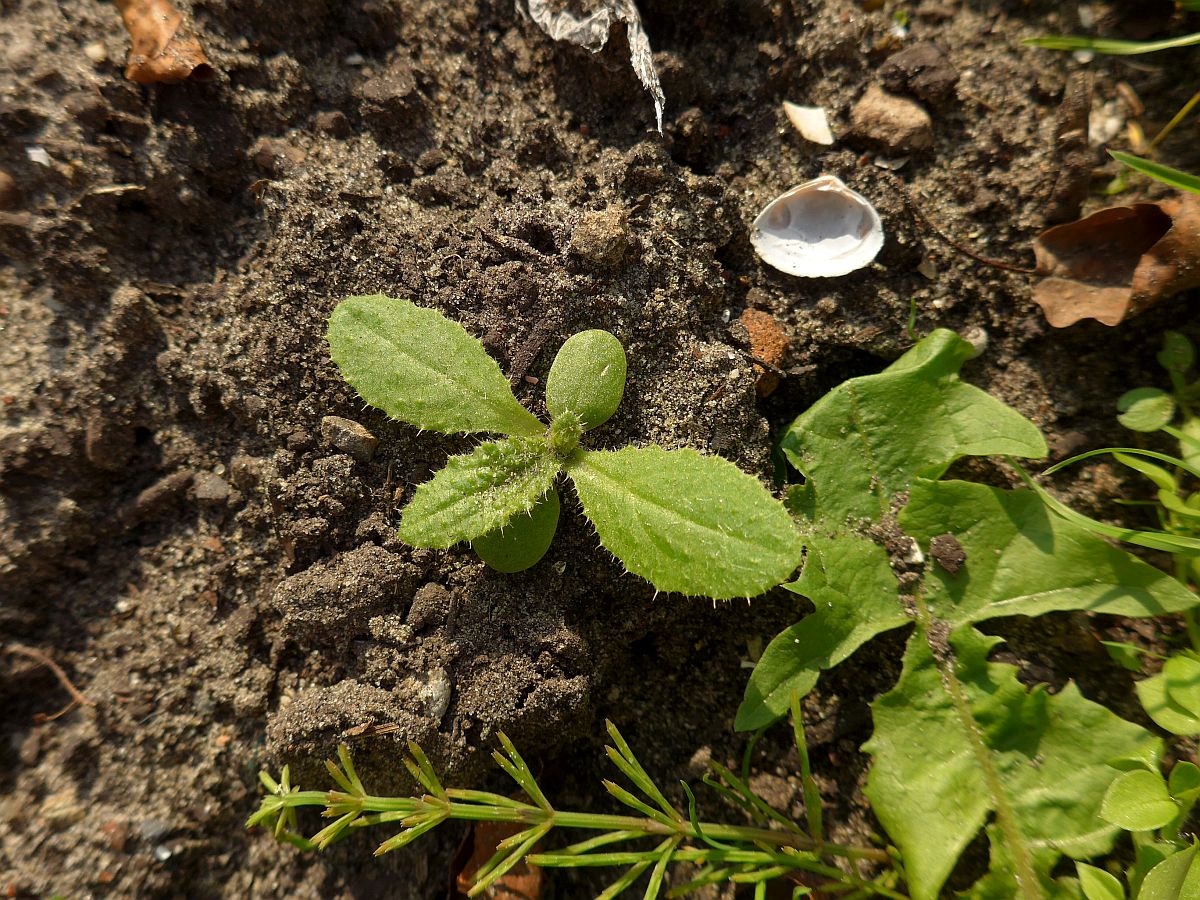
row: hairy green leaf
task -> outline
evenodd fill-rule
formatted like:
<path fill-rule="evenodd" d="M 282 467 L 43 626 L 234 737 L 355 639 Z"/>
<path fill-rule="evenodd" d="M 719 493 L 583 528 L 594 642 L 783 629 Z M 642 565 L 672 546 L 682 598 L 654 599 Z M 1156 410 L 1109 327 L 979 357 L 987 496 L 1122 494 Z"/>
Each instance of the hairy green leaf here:
<path fill-rule="evenodd" d="M 1139 755 L 1153 759 L 1160 744 L 1152 735 L 1083 697 L 1072 683 L 1052 697 L 1043 688 L 1025 691 L 1014 667 L 987 662 L 988 652 L 999 640 L 968 628 L 951 635 L 943 650 L 961 688 L 960 702 L 951 695 L 924 633 L 919 629 L 911 636 L 902 675 L 895 688 L 872 705 L 876 731 L 864 747 L 874 758 L 866 792 L 876 814 L 903 854 L 913 900 L 935 900 L 959 855 L 994 811 L 1018 832 L 1014 837 L 1026 848 L 1050 846 L 1074 856 L 1087 857 L 1108 851 L 1117 829 L 1098 818 L 1100 800 L 1117 773 L 1106 764 L 1111 757 Z M 964 722 L 964 703 L 972 726 Z"/>
<path fill-rule="evenodd" d="M 472 540 L 472 547 L 480 558 L 494 569 L 506 573 L 515 573 L 532 567 L 544 556 L 552 542 L 557 526 L 560 510 L 560 503 L 557 491 L 552 487 L 544 498 L 527 514 L 519 514 L 512 518 L 505 527 Z"/>
<path fill-rule="evenodd" d="M 1186 849 L 1169 856 L 1153 868 L 1146 876 L 1137 895 L 1137 900 L 1200 900 L 1200 866 L 1196 859 L 1198 845 L 1194 843 Z"/>
<path fill-rule="evenodd" d="M 938 329 L 881 373 L 852 379 L 835 388 L 794 421 L 780 444 L 789 461 L 809 479 L 796 495 L 800 512 L 838 524 L 855 517 L 877 518 L 887 513 L 893 495 L 904 490 L 919 472 L 935 478 L 961 456 L 1003 454 L 1025 457 L 1042 457 L 1048 450 L 1038 429 L 1023 416 L 981 390 L 960 381 L 957 372 L 974 351 L 970 344 L 950 331 Z"/>
<path fill-rule="evenodd" d="M 627 361 L 623 347 L 615 336 L 604 330 L 590 330 L 575 334 L 564 343 L 552 364 L 546 383 L 546 405 L 552 417 L 556 418 L 570 413 L 578 417 L 585 431 L 598 427 L 612 416 L 622 400 L 626 378 Z"/>
<path fill-rule="evenodd" d="M 1169 424 L 1175 416 L 1176 404 L 1174 397 L 1161 389 L 1150 387 L 1142 387 L 1125 392 L 1117 399 L 1118 421 L 1125 427 L 1135 431 L 1144 432 L 1156 431 Z"/>
<path fill-rule="evenodd" d="M 1136 769 L 1121 774 L 1112 782 L 1104 796 L 1100 812 L 1102 819 L 1129 831 L 1146 831 L 1160 828 L 1171 822 L 1178 812 L 1179 808 L 1169 795 L 1166 783 L 1159 772 L 1146 769 Z"/>
<path fill-rule="evenodd" d="M 753 730 L 764 727 L 787 713 L 791 694 L 804 696 L 814 687 L 821 670 L 837 665 L 873 636 L 911 622 L 898 598 L 898 586 L 885 550 L 865 537 L 849 535 L 834 537 L 812 537 L 808 543 L 805 564 L 798 581 L 783 586 L 810 599 L 816 611 L 772 640 L 754 668 L 734 725 L 739 730 Z"/>
<path fill-rule="evenodd" d="M 561 461 L 548 450 L 544 437 L 515 438 L 483 443 L 470 453 L 452 457 L 433 479 L 420 485 L 404 511 L 399 531 L 400 538 L 414 547 L 447 548 L 461 541 L 470 541 L 506 526 L 517 515 L 529 513 L 550 488 L 561 467 Z"/>
<path fill-rule="evenodd" d="M 330 317 L 328 337 L 332 359 L 347 380 L 367 403 L 386 412 L 389 416 L 417 427 L 447 433 L 491 432 L 527 436 L 540 435 L 546 428 L 516 400 L 497 364 L 465 329 L 436 310 L 420 307 L 407 300 L 371 295 L 351 297 L 339 303 Z"/>
<path fill-rule="evenodd" d="M 929 602 L 936 617 L 955 626 L 1008 615 L 1034 616 L 1057 610 L 1084 610 L 1130 616 L 1159 615 L 1189 609 L 1200 601 L 1177 580 L 1093 535 L 1090 531 L 1051 513 L 1033 491 L 1009 491 L 963 481 L 937 482 L 919 479 L 912 486 L 909 502 L 900 515 L 900 525 L 926 549 L 931 538 L 949 531 L 966 551 L 966 563 L 956 576 L 937 566 L 926 575 Z"/>
<path fill-rule="evenodd" d="M 1077 872 L 1082 890 L 1086 900 L 1125 900 L 1125 894 L 1121 881 L 1107 871 L 1098 868 L 1084 863 L 1076 863 Z"/>
<path fill-rule="evenodd" d="M 655 447 L 627 448 L 616 451 L 576 451 L 566 466 L 588 518 L 594 523 L 602 544 L 625 564 L 626 568 L 661 590 L 720 599 L 755 596 L 782 582 L 799 564 L 802 550 L 799 536 L 786 510 L 758 481 L 721 457 L 703 456 L 690 448 L 670 451 Z"/>

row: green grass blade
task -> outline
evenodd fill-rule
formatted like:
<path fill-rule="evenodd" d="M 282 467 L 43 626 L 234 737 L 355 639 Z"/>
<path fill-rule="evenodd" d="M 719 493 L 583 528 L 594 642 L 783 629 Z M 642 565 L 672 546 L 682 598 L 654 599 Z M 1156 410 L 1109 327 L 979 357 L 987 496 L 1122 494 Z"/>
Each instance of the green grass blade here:
<path fill-rule="evenodd" d="M 1196 45 L 1200 45 L 1200 32 L 1173 38 L 1155 41 L 1133 41 L 1072 36 L 1049 36 L 1027 39 L 1022 42 L 1027 45 L 1054 50 L 1090 50 L 1094 52 L 1109 55 L 1135 55 Z"/>
<path fill-rule="evenodd" d="M 1109 150 L 1109 155 L 1124 165 L 1146 176 L 1181 190 L 1200 193 L 1200 177 L 1171 167 L 1123 152 Z"/>
<path fill-rule="evenodd" d="M 1122 528 L 1104 523 L 1072 510 L 1051 495 L 1010 459 L 1020 476 L 1051 510 L 1067 520 L 1096 534 L 1116 540 L 1171 553 L 1193 554 L 1200 553 L 1200 539 L 1156 531 L 1146 531 Z"/>

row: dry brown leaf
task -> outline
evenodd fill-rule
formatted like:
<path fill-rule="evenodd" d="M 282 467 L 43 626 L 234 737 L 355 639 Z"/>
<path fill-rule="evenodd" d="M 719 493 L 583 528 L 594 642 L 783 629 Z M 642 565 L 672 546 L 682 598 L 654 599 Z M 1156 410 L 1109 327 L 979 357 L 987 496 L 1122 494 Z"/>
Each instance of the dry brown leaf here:
<path fill-rule="evenodd" d="M 1034 288 L 1033 299 L 1042 308 L 1049 325 L 1062 328 L 1089 317 L 1111 326 L 1169 296 L 1200 285 L 1200 195 L 1182 194 L 1157 202 L 1146 202 L 1104 209 L 1075 222 L 1049 228 L 1033 241 L 1038 273 L 1045 276 Z"/>
<path fill-rule="evenodd" d="M 125 72 L 126 78 L 140 84 L 163 83 L 176 83 L 191 77 L 203 79 L 212 75 L 212 69 L 197 39 L 192 34 L 190 22 L 166 0 L 113 0 L 132 39 Z"/>
<path fill-rule="evenodd" d="M 495 853 L 499 843 L 524 829 L 526 826 L 510 823 L 476 822 L 455 863 L 456 872 L 454 876 L 456 896 L 465 898 L 475 880 L 475 873 L 490 860 Z M 542 870 L 522 860 L 500 878 L 480 896 L 494 900 L 538 900 L 541 894 Z M 469 857 L 466 852 L 469 846 Z"/>

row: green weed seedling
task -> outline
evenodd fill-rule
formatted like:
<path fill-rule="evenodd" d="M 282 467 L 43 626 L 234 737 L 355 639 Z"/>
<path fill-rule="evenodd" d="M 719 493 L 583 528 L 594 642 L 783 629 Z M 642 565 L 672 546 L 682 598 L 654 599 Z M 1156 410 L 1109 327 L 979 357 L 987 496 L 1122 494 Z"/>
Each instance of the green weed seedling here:
<path fill-rule="evenodd" d="M 1121 772 L 1108 789 L 1101 804 L 1100 817 L 1130 834 L 1135 853 L 1133 864 L 1125 869 L 1125 885 L 1112 870 L 1081 863 L 1076 864 L 1080 887 L 1086 900 L 1188 900 L 1200 897 L 1200 861 L 1196 860 L 1197 845 L 1184 831 L 1184 825 L 1200 795 L 1200 768 L 1188 761 L 1177 762 L 1165 780 L 1155 760 L 1138 759 L 1115 760 L 1113 765 Z"/>
<path fill-rule="evenodd" d="M 553 807 L 512 742 L 501 733 L 493 758 L 523 793 L 524 800 L 489 792 L 443 787 L 422 750 L 411 742 L 405 765 L 424 795 L 409 797 L 370 796 L 357 775 L 345 744 L 338 748 L 339 761 L 325 764 L 337 787 L 330 791 L 302 791 L 291 786 L 286 766 L 279 781 L 262 772 L 259 778 L 267 792 L 246 826 L 271 828 L 277 839 L 305 850 L 322 850 L 356 830 L 379 825 L 400 825 L 400 831 L 377 846 L 376 856 L 401 848 L 447 820 L 518 823 L 522 830 L 500 843 L 496 853 L 476 874 L 469 896 L 479 896 L 521 860 L 542 867 L 619 867 L 625 870 L 598 898 L 611 900 L 645 876 L 647 900 L 661 896 L 669 865 L 691 864 L 690 879 L 671 888 L 665 896 L 680 897 L 715 883 L 752 884 L 755 900 L 763 900 L 771 880 L 793 879 L 793 899 L 814 892 L 800 885 L 799 874 L 825 896 L 907 898 L 894 887 L 900 881 L 893 850 L 876 847 L 847 846 L 824 840 L 819 797 L 809 771 L 797 699 L 794 704 L 793 726 L 803 770 L 806 828 L 775 810 L 751 790 L 745 778 L 714 762 L 702 782 L 735 809 L 744 825 L 700 821 L 694 791 L 681 781 L 688 811 L 679 811 L 649 776 L 615 726 L 606 723 L 612 744 L 605 748 L 609 758 L 632 785 L 632 790 L 605 779 L 604 789 L 634 815 L 562 811 Z M 308 839 L 298 831 L 297 809 L 317 806 L 331 823 Z M 595 831 L 593 837 L 556 849 L 533 852 L 553 830 Z M 875 875 L 859 874 L 865 866 L 878 871 Z"/>
<path fill-rule="evenodd" d="M 1056 693 L 1023 686 L 1016 667 L 989 660 L 1000 639 L 977 629 L 986 620 L 1072 610 L 1136 617 L 1183 611 L 1198 601 L 1181 583 L 1048 507 L 1037 490 L 1009 490 L 942 476 L 962 456 L 1043 457 L 1047 446 L 1034 424 L 958 376 L 973 347 L 950 331 L 934 331 L 882 373 L 845 381 L 797 418 L 782 437 L 781 451 L 805 479 L 787 498 L 801 521 L 807 552 L 800 578 L 785 587 L 810 599 L 815 611 L 770 641 L 754 669 L 736 720 L 739 730 L 759 729 L 787 712 L 790 695 L 810 692 L 823 671 L 839 664 L 874 636 L 901 627 L 910 628 L 899 683 L 872 704 L 874 731 L 864 748 L 872 757 L 865 794 L 901 855 L 912 900 L 938 899 L 962 851 L 985 829 L 991 849 L 989 872 L 959 896 L 973 899 L 1079 897 L 1079 882 L 1054 874 L 1063 855 L 1082 861 L 1107 854 L 1121 830 L 1101 816 L 1101 800 L 1118 773 L 1108 763 L 1115 758 L 1156 760 L 1162 749 L 1159 738 L 1084 697 L 1072 683 Z"/>
<path fill-rule="evenodd" d="M 1120 423 L 1137 433 L 1164 433 L 1178 442 L 1178 456 L 1133 447 L 1097 449 L 1069 458 L 1046 470 L 1047 475 L 1088 458 L 1106 454 L 1149 479 L 1156 487 L 1156 500 L 1123 502 L 1129 506 L 1151 506 L 1157 514 L 1160 529 L 1137 529 L 1115 526 L 1071 512 L 1043 491 L 1044 499 L 1052 508 L 1102 536 L 1172 554 L 1174 575 L 1182 585 L 1193 590 L 1200 584 L 1200 489 L 1200 419 L 1196 411 L 1200 396 L 1200 381 L 1190 380 L 1196 354 L 1192 344 L 1183 334 L 1167 332 L 1157 358 L 1171 380 L 1171 391 L 1149 386 L 1125 392 L 1117 401 Z M 1200 735 L 1200 630 L 1194 608 L 1184 610 L 1191 647 L 1164 657 L 1129 644 L 1105 642 L 1109 655 L 1125 668 L 1138 673 L 1141 669 L 1140 656 L 1152 656 L 1164 662 L 1160 673 L 1137 683 L 1138 696 L 1148 715 L 1164 730 L 1177 735 Z"/>
<path fill-rule="evenodd" d="M 614 451 L 585 449 L 580 438 L 612 417 L 623 397 L 627 359 L 618 338 L 605 331 L 584 331 L 566 341 L 553 362 L 546 383 L 547 426 L 517 402 L 499 368 L 475 338 L 433 309 L 375 294 L 341 301 L 330 318 L 328 336 L 332 359 L 361 397 L 393 418 L 420 428 L 446 433 L 496 433 L 506 437 L 481 443 L 469 453 L 453 456 L 433 479 L 419 486 L 402 515 L 399 538 L 416 547 L 445 548 L 468 540 L 482 559 L 501 572 L 516 572 L 536 564 L 548 549 L 558 524 L 560 500 L 555 482 L 565 474 L 606 550 L 659 590 L 720 599 L 757 596 L 782 581 L 797 567 L 803 549 L 787 510 L 756 480 L 725 460 L 688 449 L 629 447 Z"/>

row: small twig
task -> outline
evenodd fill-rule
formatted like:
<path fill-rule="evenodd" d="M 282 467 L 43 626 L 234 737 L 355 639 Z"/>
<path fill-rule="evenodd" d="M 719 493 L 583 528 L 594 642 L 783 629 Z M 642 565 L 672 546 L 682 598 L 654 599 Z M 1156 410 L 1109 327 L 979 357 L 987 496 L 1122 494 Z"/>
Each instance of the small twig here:
<path fill-rule="evenodd" d="M 79 705 L 94 706 L 95 704 L 76 688 L 64 671 L 57 663 L 42 651 L 28 646 L 17 644 L 11 644 L 6 648 L 9 653 L 19 654 L 49 668 L 72 698 L 71 702 L 54 714 L 38 714 L 36 718 L 42 722 L 55 720 L 69 712 Z"/>
<path fill-rule="evenodd" d="M 897 177 L 885 172 L 884 175 L 894 182 L 899 189 L 910 210 L 922 225 L 945 243 L 958 252 L 980 263 L 992 267 L 1028 275 L 1037 274 L 1037 269 L 1023 267 L 1002 261 L 984 257 L 961 245 L 950 238 L 934 225 L 930 219 L 926 216 L 905 184 Z"/>

